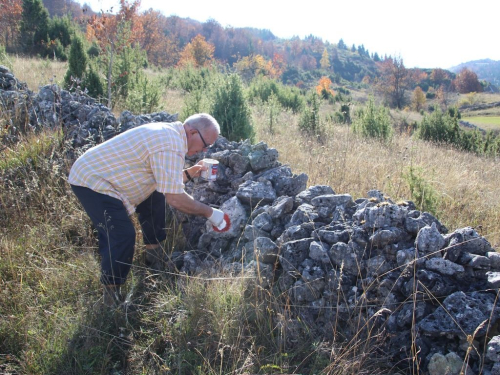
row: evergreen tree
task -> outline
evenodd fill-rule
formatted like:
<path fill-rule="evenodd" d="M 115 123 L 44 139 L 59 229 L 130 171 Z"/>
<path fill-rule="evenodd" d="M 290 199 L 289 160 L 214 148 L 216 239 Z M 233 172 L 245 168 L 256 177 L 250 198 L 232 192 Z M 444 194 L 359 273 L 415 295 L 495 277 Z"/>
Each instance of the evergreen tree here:
<path fill-rule="evenodd" d="M 80 82 L 83 77 L 86 70 L 88 57 L 85 49 L 84 44 L 81 38 L 76 35 L 72 39 L 69 58 L 69 66 L 64 79 L 65 85 L 67 88 L 72 86 L 75 81 Z"/>
<path fill-rule="evenodd" d="M 31 54 L 35 54 L 44 50 L 44 45 L 47 40 L 47 38 L 49 27 L 49 14 L 47 10 L 44 6 L 41 0 L 23 0 L 22 7 L 23 8 L 22 17 L 20 25 L 20 39 L 25 51 Z"/>
<path fill-rule="evenodd" d="M 231 141 L 238 141 L 247 139 L 254 140 L 254 131 L 251 122 L 251 112 L 244 95 L 242 83 L 240 77 L 236 74 L 232 74 L 227 77 L 222 78 L 215 89 L 215 96 L 211 112 L 220 125 L 222 135 Z"/>

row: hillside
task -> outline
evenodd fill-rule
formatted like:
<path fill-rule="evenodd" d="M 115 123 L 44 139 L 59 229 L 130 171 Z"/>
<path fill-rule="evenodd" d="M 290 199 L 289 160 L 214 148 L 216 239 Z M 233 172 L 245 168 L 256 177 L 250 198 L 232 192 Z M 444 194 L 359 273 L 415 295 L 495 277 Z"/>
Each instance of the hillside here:
<path fill-rule="evenodd" d="M 497 61 L 489 59 L 484 59 L 480 60 L 476 60 L 463 63 L 448 69 L 456 74 L 464 68 L 467 68 L 475 72 L 480 80 L 484 80 L 489 82 L 497 86 L 500 86 L 500 61 Z"/>

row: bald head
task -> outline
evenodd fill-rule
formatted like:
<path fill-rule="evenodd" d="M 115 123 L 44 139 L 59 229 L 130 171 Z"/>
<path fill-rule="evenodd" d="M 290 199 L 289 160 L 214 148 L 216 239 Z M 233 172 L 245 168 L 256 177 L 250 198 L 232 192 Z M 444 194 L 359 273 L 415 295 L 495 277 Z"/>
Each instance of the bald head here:
<path fill-rule="evenodd" d="M 200 131 L 204 133 L 207 132 L 215 132 L 218 136 L 220 133 L 220 127 L 217 121 L 211 115 L 204 113 L 198 113 L 200 114 L 195 114 L 187 118 L 184 123 L 195 129 Z"/>

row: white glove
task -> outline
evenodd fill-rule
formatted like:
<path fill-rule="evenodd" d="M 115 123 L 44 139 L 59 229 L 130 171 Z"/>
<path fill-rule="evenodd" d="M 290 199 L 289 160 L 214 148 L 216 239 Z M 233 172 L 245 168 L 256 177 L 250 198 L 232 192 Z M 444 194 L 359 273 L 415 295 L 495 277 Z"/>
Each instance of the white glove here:
<path fill-rule="evenodd" d="M 223 230 L 225 228 L 226 224 L 225 220 L 224 219 L 224 212 L 220 210 L 216 209 L 213 208 L 213 210 L 212 214 L 208 219 L 212 224 L 215 227 L 219 230 Z"/>

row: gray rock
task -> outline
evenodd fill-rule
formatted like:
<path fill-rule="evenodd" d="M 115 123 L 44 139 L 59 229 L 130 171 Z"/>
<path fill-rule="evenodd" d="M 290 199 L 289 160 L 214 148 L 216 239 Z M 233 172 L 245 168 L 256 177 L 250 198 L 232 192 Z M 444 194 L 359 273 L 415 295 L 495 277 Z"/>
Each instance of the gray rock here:
<path fill-rule="evenodd" d="M 345 272 L 351 275 L 358 275 L 364 267 L 364 261 L 353 251 L 352 247 L 344 243 L 340 242 L 335 244 L 330 248 L 329 253 L 330 259 L 333 264 L 339 267 L 342 267 Z"/>
<path fill-rule="evenodd" d="M 439 353 L 435 353 L 430 359 L 428 367 L 429 375 L 473 375 L 472 371 L 467 364 L 465 371 L 466 372 L 462 372 L 462 368 L 464 364 L 464 359 L 459 356 L 454 352 L 450 352 L 449 354 L 443 355 Z"/>
<path fill-rule="evenodd" d="M 254 226 L 259 229 L 264 231 L 269 232 L 273 229 L 274 226 L 272 217 L 266 212 L 262 212 L 262 213 L 258 215 L 253 219 L 252 224 Z"/>
<path fill-rule="evenodd" d="M 487 285 L 489 287 L 487 288 L 496 289 L 500 288 L 500 272 L 486 272 L 487 281 Z"/>
<path fill-rule="evenodd" d="M 500 363 L 500 335 L 497 335 L 492 338 L 487 344 L 486 357 L 489 361 Z"/>
<path fill-rule="evenodd" d="M 243 237 L 249 242 L 254 241 L 256 238 L 261 237 L 270 237 L 269 233 L 258 228 L 252 225 L 246 225 L 243 233 Z"/>
<path fill-rule="evenodd" d="M 320 263 L 329 264 L 330 264 L 330 259 L 328 253 L 328 249 L 329 249 L 326 245 L 322 243 L 317 241 L 313 241 L 310 245 L 309 253 L 309 257 L 314 260 Z"/>
<path fill-rule="evenodd" d="M 214 231 L 213 227 L 210 222 L 206 221 L 206 231 L 211 234 L 215 238 L 230 238 L 239 237 L 242 231 L 242 229 L 248 217 L 245 209 L 241 203 L 236 197 L 233 197 L 223 203 L 220 209 L 228 215 L 230 219 L 231 223 L 230 229 L 226 232 L 221 233 Z"/>
<path fill-rule="evenodd" d="M 259 237 L 254 240 L 254 250 L 257 258 L 260 262 L 268 264 L 273 264 L 277 261 L 279 254 L 279 247 L 270 239 L 266 237 Z"/>
<path fill-rule="evenodd" d="M 312 186 L 296 195 L 295 200 L 295 204 L 298 208 L 301 204 L 307 203 L 310 204 L 312 199 L 320 195 L 335 194 L 334 190 L 330 186 L 322 185 L 316 185 Z"/>
<path fill-rule="evenodd" d="M 254 172 L 257 172 L 261 170 L 275 166 L 278 159 L 278 151 L 273 148 L 269 148 L 265 149 L 256 149 L 249 154 L 248 156 L 251 167 Z"/>
<path fill-rule="evenodd" d="M 486 256 L 489 258 L 491 266 L 492 269 L 496 270 L 500 270 L 500 253 L 494 252 L 487 252 Z"/>
<path fill-rule="evenodd" d="M 495 306 L 495 297 L 487 293 L 474 292 L 468 295 L 461 291 L 452 294 L 443 301 L 442 306 L 438 307 L 433 313 L 427 316 L 416 325 L 424 334 L 432 336 L 449 336 L 464 337 L 464 335 L 473 335 L 478 338 L 485 336 L 487 327 L 496 323 L 500 316 L 499 308 Z M 482 323 L 487 321 L 487 325 Z"/>
<path fill-rule="evenodd" d="M 292 211 L 293 207 L 293 199 L 292 197 L 284 196 L 279 196 L 273 203 L 271 207 L 269 208 L 268 212 L 272 219 L 277 219 L 288 213 Z"/>
<path fill-rule="evenodd" d="M 435 271 L 441 274 L 450 276 L 463 273 L 464 271 L 464 267 L 445 259 L 441 258 L 432 258 L 426 261 L 425 266 L 428 270 Z"/>
<path fill-rule="evenodd" d="M 253 207 L 258 206 L 256 205 L 261 204 L 272 203 L 276 198 L 276 193 L 272 186 L 270 182 L 264 183 L 266 182 L 247 181 L 239 186 L 236 196 L 243 202 L 248 204 Z"/>
<path fill-rule="evenodd" d="M 419 231 L 415 241 L 415 246 L 419 252 L 421 251 L 430 256 L 440 256 L 439 252 L 443 247 L 445 245 L 446 241 L 442 234 L 440 234 L 435 223 L 432 223 L 431 226 L 427 226 L 423 228 Z"/>
<path fill-rule="evenodd" d="M 373 207 L 367 207 L 364 213 L 364 218 L 365 222 L 362 226 L 366 229 L 372 229 L 402 226 L 404 219 L 407 210 L 405 207 L 401 207 L 397 205 L 391 204 L 380 204 Z"/>
<path fill-rule="evenodd" d="M 285 243 L 281 246 L 281 250 L 280 263 L 283 268 L 286 272 L 294 271 L 298 270 L 299 266 L 307 257 L 309 253 L 310 244 L 314 240 L 311 238 L 299 239 L 301 240 L 290 241 Z"/>

